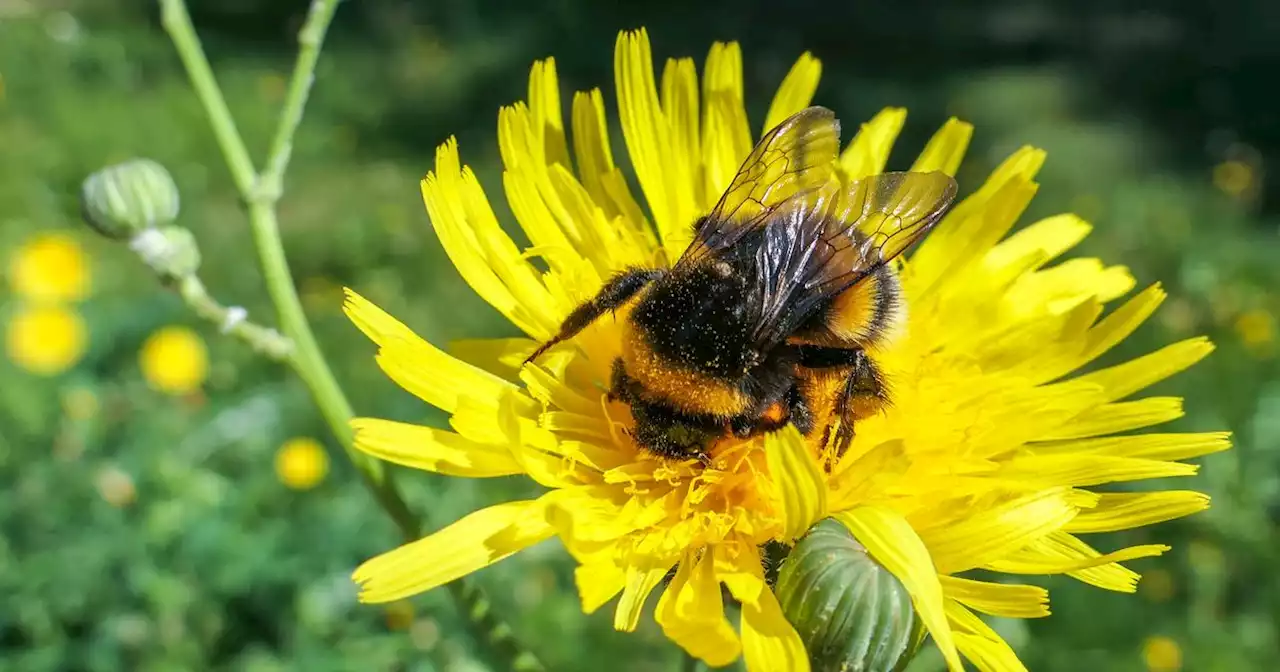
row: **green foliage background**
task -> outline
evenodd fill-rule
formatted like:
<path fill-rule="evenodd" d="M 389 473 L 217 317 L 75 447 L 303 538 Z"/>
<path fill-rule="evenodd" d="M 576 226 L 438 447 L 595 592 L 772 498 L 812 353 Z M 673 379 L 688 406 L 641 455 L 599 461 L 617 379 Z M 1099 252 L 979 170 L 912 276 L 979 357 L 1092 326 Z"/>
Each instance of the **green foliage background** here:
<path fill-rule="evenodd" d="M 910 24 L 913 7 L 872 7 L 824 18 L 797 5 L 794 16 L 776 16 L 766 5 L 719 3 L 681 15 L 665 2 L 614 10 L 568 0 L 536 6 L 486 0 L 439 5 L 370 0 L 342 5 L 301 132 L 281 211 L 286 247 L 320 340 L 359 413 L 439 423 L 441 417 L 386 381 L 373 364 L 371 346 L 341 316 L 339 287 L 349 284 L 436 342 L 513 333 L 464 284 L 443 256 L 421 205 L 417 181 L 431 166 L 433 147 L 453 133 L 503 216 L 496 140 L 497 105 L 523 98 L 528 64 L 549 53 L 559 58 L 565 90 L 602 86 L 612 110 L 612 42 L 618 29 L 648 24 L 659 56 L 703 55 L 713 39 L 742 39 L 752 119 L 757 122 L 789 63 L 807 47 L 825 62 L 818 101 L 837 109 L 848 128 L 888 104 L 913 110 L 891 165 L 901 166 L 951 113 L 978 126 L 960 184 L 970 190 L 1006 153 L 1027 142 L 1050 150 L 1040 193 L 1024 220 L 1073 209 L 1097 225 L 1080 251 L 1131 266 L 1141 286 L 1161 280 L 1172 299 L 1111 361 L 1195 334 L 1209 334 L 1220 348 L 1209 360 L 1156 390 L 1186 397 L 1187 414 L 1171 430 L 1233 430 L 1237 448 L 1205 459 L 1198 478 L 1170 485 L 1212 493 L 1214 508 L 1190 519 L 1099 541 L 1104 550 L 1131 543 L 1173 543 L 1171 554 L 1133 564 L 1171 588 L 1116 596 L 1067 580 L 1051 580 L 1054 616 L 1038 622 L 999 624 L 1032 670 L 1144 670 L 1142 644 L 1154 635 L 1177 641 L 1187 670 L 1266 670 L 1280 655 L 1279 535 L 1280 373 L 1273 344 L 1246 344 L 1234 326 L 1243 313 L 1279 314 L 1280 243 L 1267 212 L 1266 176 L 1244 198 L 1230 198 L 1212 187 L 1211 166 L 1244 150 L 1259 171 L 1272 139 L 1246 97 L 1205 111 L 1175 96 L 1204 73 L 1191 40 L 1164 47 L 1158 89 L 1124 68 L 1144 52 L 1114 48 L 1105 22 L 1078 33 L 1097 49 L 1056 49 L 1029 18 L 1009 29 L 1031 42 L 1001 49 L 965 30 L 1002 17 L 999 4 L 977 2 Z M 148 390 L 137 371 L 138 344 L 159 325 L 195 322 L 125 249 L 99 240 L 77 224 L 75 195 L 82 177 L 108 163 L 143 154 L 169 166 L 183 191 L 183 223 L 197 233 L 206 261 L 202 275 L 215 295 L 267 322 L 271 314 L 232 186 L 201 110 L 148 2 L 0 0 L 0 253 L 45 230 L 73 231 L 91 251 L 95 293 L 81 307 L 91 326 L 91 350 L 72 372 L 47 380 L 0 361 L 0 669 L 26 672 L 142 670 L 480 670 L 449 602 L 434 593 L 387 609 L 357 605 L 348 572 L 360 561 L 397 543 L 395 532 L 331 444 L 334 471 L 317 489 L 296 493 L 279 483 L 272 468 L 273 451 L 289 436 L 327 436 L 301 384 L 238 344 L 207 333 L 214 367 L 199 399 L 176 400 Z M 613 633 L 608 615 L 581 616 L 566 554 L 550 541 L 479 574 L 505 615 L 554 670 L 670 670 L 678 658 L 650 623 L 635 636 Z M 250 148 L 265 147 L 279 103 L 304 2 L 207 1 L 190 3 L 222 85 Z M 405 473 L 402 480 L 414 506 L 438 523 L 531 489 L 520 479 L 472 482 Z M 94 480 L 108 466 L 126 471 L 136 482 L 137 501 L 119 509 L 102 500 Z M 1252 58 L 1258 27 L 1236 16 L 1241 45 L 1225 52 L 1228 94 Z M 63 398 L 86 388 L 100 399 L 100 413 L 79 421 L 64 411 Z M 1196 17 L 1173 14 L 1173 27 L 1194 29 Z M 16 300 L 5 289 L 0 310 L 11 314 Z"/>

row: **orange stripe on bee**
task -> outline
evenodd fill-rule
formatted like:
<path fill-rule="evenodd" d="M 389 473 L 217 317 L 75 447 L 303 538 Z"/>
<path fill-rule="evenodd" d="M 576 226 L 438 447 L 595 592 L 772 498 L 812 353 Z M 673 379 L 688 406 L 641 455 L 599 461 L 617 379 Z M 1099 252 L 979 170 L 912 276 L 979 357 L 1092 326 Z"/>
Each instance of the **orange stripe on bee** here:
<path fill-rule="evenodd" d="M 826 312 L 821 329 L 795 336 L 790 342 L 845 348 L 855 345 L 861 347 L 868 347 L 876 345 L 895 331 L 902 316 L 900 304 L 901 289 L 896 274 L 890 268 L 883 268 L 865 278 L 836 297 Z"/>
<path fill-rule="evenodd" d="M 834 416 L 838 397 L 842 393 L 852 367 L 834 367 L 826 369 L 810 369 L 799 366 L 796 371 L 798 384 L 811 414 L 815 433 L 820 436 L 823 429 L 837 420 Z"/>
<path fill-rule="evenodd" d="M 861 342 L 870 339 L 876 327 L 876 306 L 882 290 L 880 279 L 873 275 L 839 295 L 832 304 L 831 317 L 827 325 L 830 331 L 837 337 L 845 341 Z"/>
<path fill-rule="evenodd" d="M 697 372 L 676 366 L 655 354 L 642 335 L 632 328 L 628 328 L 622 344 L 622 359 L 628 375 L 641 385 L 647 394 L 663 399 L 683 411 L 728 416 L 740 414 L 748 408 L 750 401 L 741 391 L 720 381 Z"/>

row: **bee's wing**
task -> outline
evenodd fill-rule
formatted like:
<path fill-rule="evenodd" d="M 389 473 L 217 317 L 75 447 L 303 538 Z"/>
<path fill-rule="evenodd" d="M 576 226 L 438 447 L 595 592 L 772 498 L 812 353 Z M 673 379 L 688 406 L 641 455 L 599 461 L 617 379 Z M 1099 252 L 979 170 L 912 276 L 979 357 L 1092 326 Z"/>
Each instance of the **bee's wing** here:
<path fill-rule="evenodd" d="M 830 109 L 814 106 L 797 112 L 767 133 L 753 149 L 721 198 L 709 214 L 698 221 L 694 240 L 678 261 L 675 269 L 688 268 L 716 252 L 730 248 L 748 234 L 763 229 L 776 211 L 798 197 L 816 190 L 832 181 L 839 148 L 839 125 Z"/>
<path fill-rule="evenodd" d="M 892 172 L 872 176 L 852 182 L 834 200 L 832 210 L 837 215 L 824 223 L 813 262 L 805 269 L 801 284 L 807 289 L 827 288 L 837 293 L 854 284 L 876 266 L 891 261 L 924 236 L 939 222 L 957 194 L 957 182 L 945 173 Z"/>
<path fill-rule="evenodd" d="M 757 252 L 756 263 L 761 294 L 755 335 L 758 342 L 774 341 L 787 336 L 784 332 L 797 326 L 782 318 L 801 319 L 820 303 L 848 289 L 903 252 L 935 226 L 957 195 L 957 182 L 945 173 L 895 172 L 875 175 L 836 187 L 828 186 L 792 199 L 780 207 L 766 227 L 763 243 Z"/>

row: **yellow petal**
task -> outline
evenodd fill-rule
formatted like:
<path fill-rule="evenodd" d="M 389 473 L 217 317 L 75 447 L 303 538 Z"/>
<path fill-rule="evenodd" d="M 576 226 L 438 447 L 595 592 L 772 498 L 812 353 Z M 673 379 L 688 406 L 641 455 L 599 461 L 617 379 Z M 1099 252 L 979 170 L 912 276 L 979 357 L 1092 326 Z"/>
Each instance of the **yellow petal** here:
<path fill-rule="evenodd" d="M 1098 385 L 1107 391 L 1107 400 L 1112 401 L 1124 398 L 1137 391 L 1169 377 L 1193 365 L 1213 351 L 1214 346 L 1207 338 L 1199 337 L 1182 341 L 1165 347 L 1155 352 L 1122 364 L 1081 376 L 1077 380 Z"/>
<path fill-rule="evenodd" d="M 558 377 L 543 367 L 533 364 L 525 367 L 521 372 L 520 377 L 531 395 L 542 403 L 561 410 L 603 421 L 601 401 L 599 397 L 589 398 L 579 389 L 565 382 L 562 377 Z"/>
<path fill-rule="evenodd" d="M 954 177 L 965 154 L 973 133 L 973 126 L 953 117 L 947 121 L 928 143 L 910 170 L 917 172 L 941 171 Z"/>
<path fill-rule="evenodd" d="M 822 69 L 821 62 L 806 51 L 799 58 L 785 77 L 774 97 L 767 114 L 762 133 L 767 133 L 787 118 L 808 106 L 812 100 L 820 79 Z"/>
<path fill-rule="evenodd" d="M 506 380 L 515 380 L 525 358 L 534 351 L 538 343 L 528 338 L 500 338 L 498 339 L 464 339 L 451 342 L 448 348 L 449 354 L 466 363 Z"/>
<path fill-rule="evenodd" d="M 625 582 L 621 597 L 615 613 L 614 626 L 615 630 L 631 632 L 636 628 L 646 600 L 655 587 L 659 584 L 669 571 L 669 567 L 642 569 L 633 566 L 627 568 Z"/>
<path fill-rule="evenodd" d="M 1157 283 L 1149 287 L 1131 299 L 1100 321 L 1089 330 L 1085 347 L 1079 358 L 1080 365 L 1092 361 L 1106 352 L 1133 333 L 1156 309 L 1163 301 L 1167 295 Z"/>
<path fill-rule="evenodd" d="M 488 445 L 470 440 L 453 432 L 423 426 L 369 418 L 357 418 L 350 423 L 355 433 L 355 447 L 375 457 L 408 467 L 454 476 L 477 477 L 490 477 L 524 473 L 520 463 L 514 459 L 509 448 L 504 445 Z"/>
<path fill-rule="evenodd" d="M 1048 590 L 1037 586 L 1018 584 L 992 583 L 951 576 L 941 576 L 940 580 L 946 597 L 953 599 L 983 613 L 1012 618 L 1038 618 L 1050 615 Z"/>
<path fill-rule="evenodd" d="M 1038 186 L 1027 172 L 1014 172 L 1001 179 L 997 171 L 979 191 L 957 204 L 921 244 L 909 262 L 903 279 L 909 295 L 925 297 L 938 302 L 946 296 L 944 279 L 954 276 L 971 264 L 978 265 L 1012 227 L 1036 193 Z M 919 310 L 941 310 L 929 305 L 921 306 Z M 1020 283 L 1026 279 L 1041 274 L 1027 274 L 1020 277 Z M 1017 284 L 1006 294 L 1016 290 Z"/>
<path fill-rule="evenodd" d="M 1182 400 L 1174 397 L 1154 397 L 1133 401 L 1107 404 L 1096 407 L 1079 415 L 1063 426 L 1051 432 L 1046 432 L 1042 438 L 1047 441 L 1099 436 L 1146 427 L 1170 421 L 1179 418 L 1183 415 Z"/>
<path fill-rule="evenodd" d="M 701 157 L 699 90 L 696 67 L 692 58 L 668 59 L 663 72 L 661 94 L 661 105 L 670 126 L 672 145 L 668 150 L 674 159 L 691 166 L 697 164 Z M 695 189 L 705 186 L 699 181 L 692 179 L 694 174 L 691 170 L 688 174 Z M 695 202 L 701 204 L 705 202 L 705 195 L 694 193 Z"/>
<path fill-rule="evenodd" d="M 1182 460 L 1222 451 L 1231 447 L 1230 432 L 1207 432 L 1199 433 L 1142 434 L 1036 443 L 1032 448 L 1033 452 L 1040 454 L 1070 454 L 1095 453 L 1121 457 L 1130 457 L 1160 460 Z"/>
<path fill-rule="evenodd" d="M 784 524 L 783 541 L 789 541 L 803 535 L 810 526 L 827 515 L 827 489 L 823 472 L 803 438 L 791 424 L 765 437 L 765 449 L 771 478 L 782 501 Z"/>
<path fill-rule="evenodd" d="M 1077 509 L 1068 498 L 1070 491 L 1067 487 L 1045 489 L 985 510 L 977 510 L 957 523 L 944 526 L 921 534 L 938 570 L 944 573 L 953 573 L 984 565 L 1024 546 L 1031 541 L 1061 528 L 1076 515 Z"/>
<path fill-rule="evenodd" d="M 421 183 L 423 198 L 433 226 L 448 256 L 463 277 L 477 293 L 527 334 L 541 340 L 549 337 L 558 329 L 560 311 L 552 302 L 536 270 L 524 257 L 499 224 L 486 196 L 473 171 L 460 163 L 456 141 L 452 139 L 437 149 L 435 171 L 428 173 Z"/>
<path fill-rule="evenodd" d="M 727 188 L 754 145 L 744 106 L 741 50 L 738 44 L 715 42 L 711 47 L 704 66 L 703 89 L 703 146 L 706 187 L 705 194 L 711 199 L 718 199 Z"/>
<path fill-rule="evenodd" d="M 1164 545 L 1144 545 L 1125 548 L 1111 553 L 1101 554 L 1073 536 L 1064 532 L 1056 532 L 1029 544 L 1027 548 L 987 565 L 988 569 L 1000 572 L 1019 574 L 1066 574 L 1092 585 L 1119 592 L 1134 592 L 1139 575 L 1117 563 L 1139 558 L 1159 556 L 1170 549 Z"/>
<path fill-rule="evenodd" d="M 715 574 L 713 554 L 709 551 L 703 552 L 698 559 L 693 551 L 688 551 L 681 561 L 674 577 L 661 596 L 655 611 L 655 618 L 667 636 L 691 655 L 702 660 L 712 667 L 720 667 L 728 665 L 738 658 L 742 651 L 739 637 L 725 616 L 720 583 Z"/>
<path fill-rule="evenodd" d="M 1207 495 L 1192 491 L 1161 491 L 1144 493 L 1101 493 L 1095 507 L 1079 513 L 1064 529 L 1069 532 L 1076 533 L 1107 532 L 1135 528 L 1175 519 L 1196 513 L 1209 507 L 1210 499 Z"/>
<path fill-rule="evenodd" d="M 620 119 L 628 153 L 660 234 L 664 238 L 688 227 L 695 217 L 693 188 L 689 162 L 679 159 L 672 148 L 672 128 L 658 96 L 657 84 L 654 76 L 652 55 L 647 32 L 642 30 L 620 32 L 615 48 L 615 75 Z"/>
<path fill-rule="evenodd" d="M 953 601 L 948 601 L 947 614 L 955 628 L 957 644 L 966 657 L 982 672 L 1028 672 L 1011 648 L 997 633 L 961 605 Z"/>
<path fill-rule="evenodd" d="M 717 556 L 721 579 L 741 605 L 741 634 L 743 654 L 748 672 L 806 672 L 810 670 L 809 659 L 800 636 L 785 617 L 776 598 L 765 582 L 758 551 L 754 548 L 731 549 L 723 545 L 717 548 Z"/>
<path fill-rule="evenodd" d="M 344 310 L 355 325 L 380 347 L 377 361 L 383 370 L 403 388 L 427 402 L 447 412 L 456 410 L 459 397 L 463 392 L 482 398 L 496 396 L 506 391 L 519 390 L 516 386 L 492 374 L 447 355 L 416 335 L 413 331 L 352 290 L 347 289 Z"/>
<path fill-rule="evenodd" d="M 553 531 L 544 521 L 539 501 L 515 501 L 486 508 L 466 516 L 442 530 L 367 561 L 356 569 L 352 577 L 361 587 L 360 600 L 367 603 L 379 603 L 393 601 L 429 590 L 501 560 L 516 552 L 550 537 Z"/>
<path fill-rule="evenodd" d="M 918 614 L 937 645 L 952 672 L 963 672 L 950 627 L 945 616 L 942 587 L 927 548 L 908 522 L 894 511 L 876 506 L 863 506 L 834 515 L 883 567 L 899 579 L 910 594 Z"/>
<path fill-rule="evenodd" d="M 601 177 L 611 172 L 614 167 L 612 149 L 608 140 L 608 128 L 602 93 L 596 88 L 588 92 L 584 91 L 575 93 L 573 105 L 572 126 L 575 154 L 577 160 L 578 174 L 582 176 L 584 184 L 598 203 L 602 202 L 600 186 Z"/>
<path fill-rule="evenodd" d="M 850 178 L 855 180 L 883 172 L 893 145 L 905 121 L 907 111 L 903 108 L 885 108 L 869 121 L 863 124 L 849 145 L 840 155 L 839 162 L 845 174 Z"/>
<path fill-rule="evenodd" d="M 544 156 L 538 157 L 548 165 L 554 163 L 569 166 L 568 150 L 563 123 L 558 81 L 554 57 L 539 61 L 535 61 L 530 74 L 528 104 L 533 114 L 534 127 L 544 151 Z"/>
<path fill-rule="evenodd" d="M 741 622 L 743 654 L 748 672 L 808 672 L 810 668 L 808 655 L 798 634 L 783 614 L 781 608 L 772 592 L 766 590 L 761 593 L 761 599 L 754 605 L 743 604 Z"/>
<path fill-rule="evenodd" d="M 572 120 L 573 142 L 579 176 L 583 186 L 593 202 L 601 208 L 604 214 L 619 230 L 624 231 L 638 241 L 643 241 L 646 248 L 657 242 L 652 230 L 631 193 L 626 180 L 614 164 L 603 97 L 599 88 L 586 92 L 576 92 L 573 103 Z"/>
<path fill-rule="evenodd" d="M 1048 487 L 1068 485 L 1082 487 L 1114 482 L 1194 475 L 1199 470 L 1197 465 L 1175 462 L 1092 454 L 1064 454 L 1060 455 L 1031 455 L 1016 458 L 1005 463 L 999 473 L 1000 477 Z"/>
<path fill-rule="evenodd" d="M 1042 219 L 1019 230 L 1002 241 L 988 253 L 985 262 L 993 269 L 1022 265 L 1018 260 L 1033 259 L 1041 263 L 1057 257 L 1076 245 L 1090 233 L 1092 227 L 1085 221 L 1072 214 L 1063 214 Z"/>
<path fill-rule="evenodd" d="M 605 561 L 579 565 L 574 571 L 575 581 L 578 588 L 584 613 L 589 614 L 594 612 L 623 590 L 626 580 L 626 574 L 615 562 Z"/>

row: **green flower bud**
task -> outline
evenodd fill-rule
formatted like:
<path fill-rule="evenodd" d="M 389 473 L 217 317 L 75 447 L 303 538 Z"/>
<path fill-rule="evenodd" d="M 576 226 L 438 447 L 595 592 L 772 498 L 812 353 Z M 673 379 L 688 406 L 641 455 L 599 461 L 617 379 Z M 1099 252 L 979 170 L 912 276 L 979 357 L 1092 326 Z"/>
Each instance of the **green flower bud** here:
<path fill-rule="evenodd" d="M 923 630 L 915 615 L 909 593 L 895 577 L 876 562 L 841 523 L 827 518 L 817 523 L 801 538 L 781 565 L 775 590 L 784 612 L 804 642 L 810 658 L 813 672 L 890 672 L 902 669 L 914 655 L 923 638 Z"/>
<path fill-rule="evenodd" d="M 167 170 L 157 162 L 147 159 L 136 159 L 102 169 L 85 179 L 81 188 L 81 204 L 82 216 L 89 225 L 103 235 L 115 239 L 129 239 L 147 229 L 169 224 L 177 217 L 179 210 L 179 193 L 176 185 Z"/>
<path fill-rule="evenodd" d="M 142 259 L 151 268 L 165 280 L 174 280 L 188 277 L 195 274 L 201 262 L 201 257 L 194 235 L 188 230 L 179 226 L 164 226 L 166 227 L 146 229 L 134 237 L 130 242 L 130 246 Z"/>

